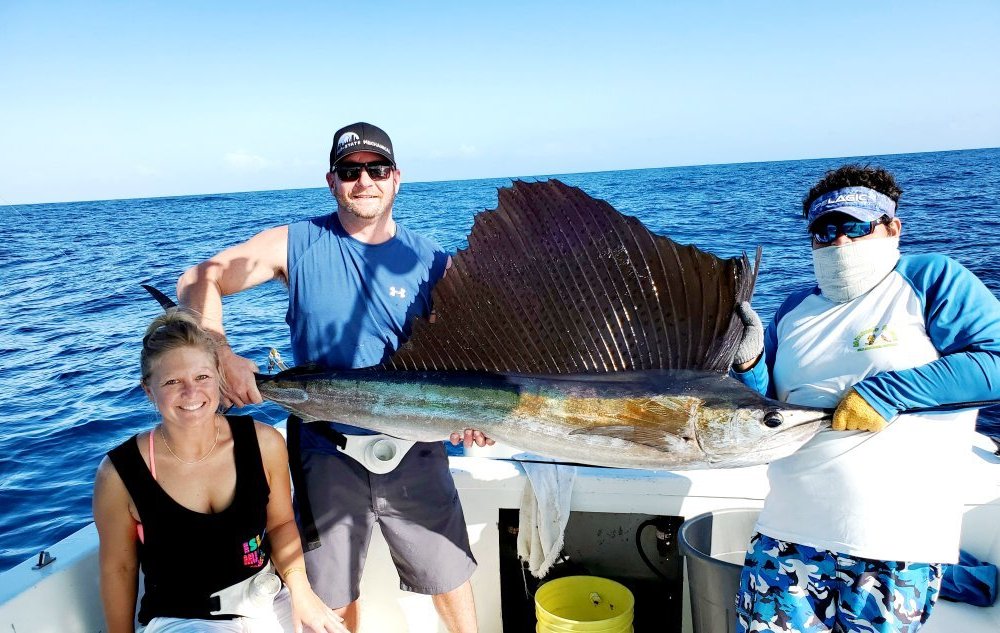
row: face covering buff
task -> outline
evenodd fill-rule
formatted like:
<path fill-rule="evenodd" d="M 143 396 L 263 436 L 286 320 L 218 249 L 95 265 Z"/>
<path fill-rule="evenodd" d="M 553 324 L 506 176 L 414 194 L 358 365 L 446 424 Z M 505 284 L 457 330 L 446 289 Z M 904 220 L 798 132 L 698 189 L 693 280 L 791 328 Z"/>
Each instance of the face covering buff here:
<path fill-rule="evenodd" d="M 842 246 L 829 246 L 812 250 L 815 277 L 823 296 L 837 303 L 846 303 L 868 292 L 884 279 L 894 268 L 900 256 L 898 236 L 858 240 Z"/>

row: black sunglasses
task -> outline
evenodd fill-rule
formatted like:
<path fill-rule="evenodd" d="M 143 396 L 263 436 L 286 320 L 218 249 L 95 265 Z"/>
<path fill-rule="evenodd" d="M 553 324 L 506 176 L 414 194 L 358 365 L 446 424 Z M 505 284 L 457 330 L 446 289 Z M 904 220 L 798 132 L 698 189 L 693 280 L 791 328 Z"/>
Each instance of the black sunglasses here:
<path fill-rule="evenodd" d="M 856 220 L 845 220 L 837 223 L 815 224 L 810 228 L 810 234 L 817 244 L 829 244 L 833 242 L 841 235 L 854 239 L 870 235 L 878 225 L 883 224 L 889 225 L 890 219 L 887 215 L 883 215 L 879 220 L 867 222 Z"/>
<path fill-rule="evenodd" d="M 364 169 L 372 180 L 377 181 L 381 181 L 387 179 L 393 172 L 394 166 L 391 162 L 379 161 L 380 162 L 358 163 L 349 163 L 337 166 L 334 170 L 341 181 L 346 182 L 351 182 L 356 181 L 360 178 L 362 169 Z"/>

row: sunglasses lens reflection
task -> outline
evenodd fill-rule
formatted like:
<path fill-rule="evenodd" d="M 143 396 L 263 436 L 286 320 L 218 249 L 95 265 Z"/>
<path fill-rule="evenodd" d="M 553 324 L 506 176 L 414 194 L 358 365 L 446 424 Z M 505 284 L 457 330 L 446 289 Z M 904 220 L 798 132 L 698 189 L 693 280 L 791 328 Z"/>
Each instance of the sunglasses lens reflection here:
<path fill-rule="evenodd" d="M 874 229 L 878 222 L 847 221 L 840 223 L 814 227 L 811 232 L 813 237 L 818 244 L 829 244 L 836 240 L 838 235 L 843 235 L 849 238 L 854 239 L 869 235 Z"/>
<path fill-rule="evenodd" d="M 343 181 L 347 182 L 354 181 L 360 178 L 361 167 L 337 167 L 337 176 Z"/>

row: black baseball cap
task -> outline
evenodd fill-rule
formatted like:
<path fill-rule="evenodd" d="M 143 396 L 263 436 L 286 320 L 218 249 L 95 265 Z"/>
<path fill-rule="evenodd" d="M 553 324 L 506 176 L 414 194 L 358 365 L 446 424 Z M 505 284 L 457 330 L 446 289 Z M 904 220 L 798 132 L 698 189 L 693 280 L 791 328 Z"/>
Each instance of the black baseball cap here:
<path fill-rule="evenodd" d="M 362 122 L 358 122 L 346 126 L 338 130 L 334 135 L 333 146 L 330 153 L 330 165 L 331 171 L 344 157 L 357 152 L 370 152 L 378 154 L 395 164 L 391 140 L 383 130 L 373 124 Z"/>

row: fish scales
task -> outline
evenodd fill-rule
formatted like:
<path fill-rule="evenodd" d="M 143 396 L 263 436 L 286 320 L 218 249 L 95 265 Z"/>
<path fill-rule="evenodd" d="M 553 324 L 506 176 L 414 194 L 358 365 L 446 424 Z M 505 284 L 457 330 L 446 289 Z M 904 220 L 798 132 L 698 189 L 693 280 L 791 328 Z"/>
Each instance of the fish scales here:
<path fill-rule="evenodd" d="M 352 371 L 261 377 L 257 383 L 263 395 L 307 420 L 326 420 L 335 411 L 337 421 L 372 429 L 405 439 L 425 441 L 440 440 L 456 429 L 473 427 L 500 441 L 566 460 L 605 466 L 675 470 L 746 465 L 788 454 L 822 427 L 822 410 L 800 409 L 766 399 L 728 377 L 704 372 L 667 370 L 555 376 L 480 374 L 466 372 Z M 782 416 L 782 428 L 775 429 L 766 424 L 769 415 Z"/>

